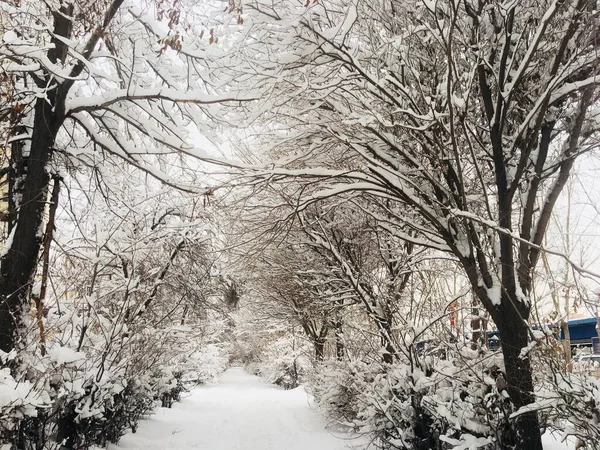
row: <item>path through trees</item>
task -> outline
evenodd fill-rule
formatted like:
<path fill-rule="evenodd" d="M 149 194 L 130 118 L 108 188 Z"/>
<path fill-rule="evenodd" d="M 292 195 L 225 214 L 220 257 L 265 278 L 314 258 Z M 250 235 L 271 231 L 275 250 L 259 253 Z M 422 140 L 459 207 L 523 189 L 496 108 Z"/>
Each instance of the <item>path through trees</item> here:
<path fill-rule="evenodd" d="M 123 448 L 169 449 L 254 450 L 278 449 L 295 450 L 346 450 L 359 443 L 340 433 L 333 434 L 325 429 L 323 420 L 309 405 L 305 391 L 301 388 L 290 391 L 285 391 L 263 382 L 258 378 L 248 374 L 240 367 L 230 368 L 222 377 L 220 384 L 201 387 L 193 391 L 190 397 L 169 409 L 161 409 L 150 420 L 142 422 L 137 433 L 124 436 L 117 446 L 111 447 L 111 450 Z"/>

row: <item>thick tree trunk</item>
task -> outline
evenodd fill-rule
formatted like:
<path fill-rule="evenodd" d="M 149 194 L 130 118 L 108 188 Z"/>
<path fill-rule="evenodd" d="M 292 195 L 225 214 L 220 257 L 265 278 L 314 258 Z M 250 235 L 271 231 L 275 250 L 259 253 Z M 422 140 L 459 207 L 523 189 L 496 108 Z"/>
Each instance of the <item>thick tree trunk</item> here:
<path fill-rule="evenodd" d="M 510 299 L 503 298 L 502 310 L 495 320 L 499 330 L 505 368 L 505 379 L 509 396 L 515 410 L 534 402 L 532 370 L 529 357 L 521 357 L 521 350 L 527 346 L 529 333 L 528 326 L 514 309 Z M 506 436 L 502 448 L 522 450 L 543 450 L 539 423 L 536 411 L 525 413 L 517 416 L 511 426 L 510 435 Z"/>
<path fill-rule="evenodd" d="M 34 124 L 30 152 L 27 159 L 27 170 L 22 192 L 22 196 L 18 210 L 18 216 L 11 232 L 12 242 L 8 242 L 6 252 L 0 261 L 0 350 L 7 352 L 14 348 L 18 340 L 17 333 L 22 324 L 24 310 L 28 307 L 31 282 L 36 269 L 42 240 L 41 231 L 49 181 L 46 166 L 50 158 L 56 132 L 58 128 L 52 107 L 46 99 L 40 99 L 36 102 Z"/>
<path fill-rule="evenodd" d="M 9 199 L 12 216 L 10 220 L 11 228 L 11 239 L 0 260 L 0 350 L 7 352 L 13 349 L 19 341 L 18 332 L 22 324 L 24 311 L 29 307 L 31 282 L 36 270 L 42 239 L 44 213 L 49 183 L 49 177 L 46 168 L 51 158 L 56 135 L 64 120 L 65 114 L 65 97 L 74 81 L 70 80 L 46 91 L 44 95 L 37 99 L 34 108 L 34 117 L 29 153 L 27 156 L 25 146 L 19 146 L 22 167 L 12 167 L 14 176 L 19 177 L 8 184 L 16 190 L 11 195 L 20 191 L 20 196 Z M 48 59 L 53 63 L 64 62 L 69 48 L 60 37 L 69 38 L 71 34 L 73 5 L 66 4 L 53 14 L 53 32 L 52 45 L 47 54 Z M 55 76 L 48 74 L 42 84 L 50 85 Z M 99 37 L 94 35 L 90 42 L 93 48 Z M 72 72 L 73 79 L 84 69 L 82 64 L 78 72 Z"/>

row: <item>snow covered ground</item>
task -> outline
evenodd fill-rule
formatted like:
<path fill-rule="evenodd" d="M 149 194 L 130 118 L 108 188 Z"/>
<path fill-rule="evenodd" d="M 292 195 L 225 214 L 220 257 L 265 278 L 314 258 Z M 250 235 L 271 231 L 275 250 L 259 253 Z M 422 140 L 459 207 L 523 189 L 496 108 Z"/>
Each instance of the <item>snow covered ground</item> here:
<path fill-rule="evenodd" d="M 108 450 L 128 449 L 151 450 L 185 450 L 189 449 L 218 450 L 343 450 L 365 448 L 359 440 L 326 430 L 323 418 L 309 404 L 306 392 L 301 388 L 285 391 L 263 382 L 257 377 L 248 374 L 241 368 L 231 368 L 224 373 L 218 384 L 199 387 L 180 403 L 174 404 L 172 409 L 160 408 L 154 416 L 140 423 L 137 434 L 126 434 L 117 445 L 110 446 Z M 573 442 L 561 443 L 559 436 L 553 437 L 548 434 L 543 437 L 545 450 L 569 450 L 574 448 Z"/>
<path fill-rule="evenodd" d="M 154 416 L 140 423 L 137 433 L 125 435 L 116 446 L 109 446 L 109 450 L 125 449 L 162 450 L 172 449 L 241 450 L 344 450 L 359 447 L 358 442 L 338 433 L 333 434 L 325 429 L 324 420 L 309 406 L 306 392 L 301 388 L 289 391 L 284 391 L 263 382 L 258 378 L 248 374 L 241 368 L 231 368 L 224 373 L 219 384 L 200 387 L 191 392 L 190 396 L 170 409 L 160 408 Z"/>
<path fill-rule="evenodd" d="M 542 436 L 542 441 L 544 450 L 575 450 L 575 438 L 569 436 L 566 440 L 559 432 L 552 433 L 548 432 Z"/>

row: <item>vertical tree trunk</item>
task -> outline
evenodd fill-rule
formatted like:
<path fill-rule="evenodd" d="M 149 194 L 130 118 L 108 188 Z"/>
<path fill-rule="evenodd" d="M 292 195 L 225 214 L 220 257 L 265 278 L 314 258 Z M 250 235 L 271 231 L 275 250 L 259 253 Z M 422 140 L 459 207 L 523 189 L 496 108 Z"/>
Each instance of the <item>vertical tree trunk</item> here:
<path fill-rule="evenodd" d="M 335 344 L 336 352 L 336 359 L 343 362 L 344 358 L 345 349 L 344 344 L 343 327 L 343 323 L 341 319 L 337 319 L 334 325 Z"/>
<path fill-rule="evenodd" d="M 393 363 L 394 357 L 397 353 L 393 344 L 392 339 L 393 317 L 390 304 L 388 302 L 378 305 L 379 301 L 374 298 L 371 307 L 373 311 L 370 315 L 375 323 L 379 332 L 382 355 L 382 362 L 389 365 Z M 394 296 L 397 304 L 403 289 L 397 289 Z"/>
<path fill-rule="evenodd" d="M 324 359 L 324 350 L 325 342 L 321 340 L 314 340 L 313 343 L 315 351 L 315 360 L 318 362 L 322 362 Z"/>
<path fill-rule="evenodd" d="M 572 372 L 573 370 L 572 356 L 571 347 L 570 330 L 568 325 L 569 317 L 567 316 L 565 320 L 561 321 L 561 325 L 563 332 L 564 338 L 563 343 L 563 347 L 565 358 L 565 368 L 567 372 Z"/>
<path fill-rule="evenodd" d="M 49 179 L 46 167 L 51 158 L 56 135 L 64 120 L 66 95 L 73 81 L 68 81 L 48 90 L 36 100 L 33 113 L 34 117 L 28 156 L 24 145 L 18 148 L 23 165 L 16 169 L 16 179 L 9 183 L 15 190 L 21 192 L 20 199 L 17 205 L 14 197 L 9 200 L 14 210 L 10 223 L 11 229 L 10 240 L 0 259 L 0 350 L 7 352 L 13 349 L 18 342 L 18 331 L 22 325 L 24 310 L 28 308 L 30 299 L 31 283 L 36 270 L 42 239 L 42 229 Z M 69 48 L 60 37 L 69 38 L 72 30 L 72 22 L 73 5 L 65 4 L 53 16 L 53 33 L 52 44 L 46 56 L 53 63 L 60 61 L 64 62 Z M 53 75 L 47 74 L 45 81 L 50 86 Z"/>
<path fill-rule="evenodd" d="M 330 324 L 325 321 L 321 324 L 320 328 L 317 332 L 316 324 L 309 321 L 303 321 L 301 324 L 304 331 L 309 339 L 313 344 L 315 353 L 315 361 L 319 362 L 323 361 L 324 357 L 324 348 L 329 330 Z"/>
<path fill-rule="evenodd" d="M 499 330 L 505 368 L 505 379 L 509 396 L 515 410 L 534 402 L 532 370 L 529 357 L 521 357 L 521 350 L 527 346 L 529 333 L 528 326 L 512 305 L 520 301 L 503 296 L 500 314 L 495 320 Z M 510 430 L 509 435 L 504 437 L 503 448 L 523 450 L 543 450 L 537 413 L 534 411 L 521 414 L 515 418 Z"/>
<path fill-rule="evenodd" d="M 44 317 L 44 303 L 46 295 L 49 274 L 50 250 L 53 238 L 54 226 L 60 191 L 60 177 L 54 175 L 53 180 L 53 185 L 48 215 L 48 219 L 42 247 L 42 270 L 39 293 L 33 296 L 36 307 L 36 317 L 40 335 L 40 349 L 42 357 L 46 354 L 45 335 L 45 331 L 43 319 Z"/>
<path fill-rule="evenodd" d="M 11 238 L 0 261 L 0 350 L 7 352 L 14 348 L 17 342 L 17 332 L 22 324 L 24 311 L 28 305 L 32 278 L 35 272 L 42 240 L 40 230 L 42 226 L 49 179 L 45 168 L 50 158 L 55 135 L 57 129 L 52 105 L 45 99 L 38 99 L 35 106 L 35 117 L 30 151 L 27 161 L 27 171 L 23 185 L 22 198 L 19 206 L 18 215 L 11 233 Z"/>
<path fill-rule="evenodd" d="M 7 214 L 7 230 L 9 234 L 14 227 L 16 222 L 18 210 L 18 204 L 17 199 L 21 197 L 23 185 L 25 179 L 26 169 L 26 162 L 23 158 L 23 153 L 24 141 L 19 139 L 11 143 L 9 160 L 8 177 L 8 190 L 7 203 L 8 207 Z M 11 133 L 13 136 L 26 135 L 28 130 L 21 125 L 17 125 Z M 11 119 L 11 123 L 17 123 L 23 119 L 21 115 L 13 110 Z"/>
<path fill-rule="evenodd" d="M 569 278 L 570 267 L 569 263 L 565 261 L 564 276 L 564 287 L 565 291 L 564 300 L 564 308 L 565 318 L 561 323 L 564 333 L 564 339 L 563 341 L 565 357 L 565 364 L 567 372 L 572 372 L 572 358 L 570 332 L 568 325 L 571 307 L 570 302 L 570 282 Z M 566 222 L 565 227 L 566 231 L 564 241 L 566 255 L 571 255 L 571 229 L 570 231 L 571 220 L 570 222 L 572 198 L 573 184 L 572 179 L 567 186 L 567 201 Z"/>
<path fill-rule="evenodd" d="M 473 348 L 478 348 L 481 343 L 485 342 L 484 337 L 481 316 L 480 318 L 479 311 L 479 300 L 474 295 L 472 300 L 471 317 L 472 342 Z"/>
<path fill-rule="evenodd" d="M 392 364 L 394 360 L 394 356 L 396 353 L 395 347 L 391 341 L 391 330 L 392 328 L 391 317 L 386 318 L 380 318 L 381 327 L 380 328 L 380 333 L 381 343 L 383 351 L 382 362 L 385 364 Z"/>

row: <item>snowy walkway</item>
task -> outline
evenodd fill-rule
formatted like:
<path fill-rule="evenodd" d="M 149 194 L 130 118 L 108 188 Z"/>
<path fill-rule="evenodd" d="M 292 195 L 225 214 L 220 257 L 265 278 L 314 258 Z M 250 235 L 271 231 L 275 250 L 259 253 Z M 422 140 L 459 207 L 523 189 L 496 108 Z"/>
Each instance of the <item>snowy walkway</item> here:
<path fill-rule="evenodd" d="M 199 387 L 180 403 L 174 405 L 172 409 L 160 408 L 153 417 L 140 423 L 137 433 L 125 435 L 117 445 L 108 449 L 173 450 L 199 449 L 206 450 L 345 450 L 358 445 L 355 441 L 339 439 L 326 430 L 323 419 L 308 406 L 306 393 L 301 389 L 284 391 L 264 383 L 256 377 L 248 374 L 241 368 L 232 368 L 224 373 L 219 384 Z"/>
<path fill-rule="evenodd" d="M 209 450 L 345 450 L 362 447 L 357 440 L 342 439 L 343 435 L 336 433 L 338 437 L 326 430 L 323 418 L 308 406 L 306 392 L 302 389 L 285 391 L 264 383 L 258 378 L 248 374 L 241 368 L 231 368 L 223 374 L 219 384 L 199 387 L 180 403 L 174 404 L 172 409 L 160 408 L 150 419 L 141 422 L 136 434 L 129 433 L 122 438 L 118 445 L 109 446 L 109 450 L 127 449 L 146 450 L 186 450 L 190 449 Z M 543 440 L 545 450 L 571 450 L 575 446 L 558 443 L 556 438 L 546 435 Z"/>

